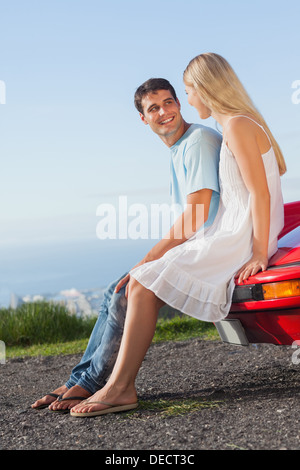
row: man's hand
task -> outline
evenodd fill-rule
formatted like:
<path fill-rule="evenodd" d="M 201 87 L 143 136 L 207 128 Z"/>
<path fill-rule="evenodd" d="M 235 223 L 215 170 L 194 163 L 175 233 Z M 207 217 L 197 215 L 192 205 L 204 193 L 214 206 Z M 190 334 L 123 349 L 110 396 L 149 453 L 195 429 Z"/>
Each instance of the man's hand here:
<path fill-rule="evenodd" d="M 126 276 L 119 281 L 115 288 L 115 292 L 118 293 L 123 286 L 127 283 L 128 283 L 130 278 L 130 274 L 128 273 Z M 126 289 L 127 291 L 127 288 Z"/>
<path fill-rule="evenodd" d="M 125 295 L 126 298 L 128 298 L 129 289 L 130 279 L 130 273 L 129 273 L 125 276 L 119 281 L 115 288 L 115 292 L 118 293 L 122 287 L 126 284 Z M 146 261 L 145 257 L 143 260 L 142 260 L 131 269 L 133 269 L 145 263 Z"/>

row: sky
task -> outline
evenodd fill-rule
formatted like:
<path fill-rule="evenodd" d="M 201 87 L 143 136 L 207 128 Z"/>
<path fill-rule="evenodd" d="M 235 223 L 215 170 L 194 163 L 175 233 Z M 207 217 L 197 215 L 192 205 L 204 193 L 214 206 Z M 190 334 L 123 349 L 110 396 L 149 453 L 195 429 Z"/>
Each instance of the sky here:
<path fill-rule="evenodd" d="M 299 32 L 300 4 L 298 0 L 254 0 L 248 1 L 156 0 L 145 2 L 134 0 L 8 0 L 0 2 L 0 155 L 1 159 L 0 210 L 0 252 L 8 246 L 68 239 L 95 239 L 98 219 L 96 214 L 98 205 L 106 203 L 118 205 L 119 197 L 127 195 L 129 204 L 169 201 L 169 150 L 142 122 L 133 104 L 133 96 L 137 87 L 150 77 L 163 77 L 168 79 L 176 89 L 186 122 L 201 122 L 196 111 L 188 105 L 182 80 L 183 71 L 191 59 L 202 52 L 218 52 L 230 62 L 272 130 L 285 155 L 288 171 L 283 180 L 285 201 L 300 199 L 300 125 L 300 50 Z M 201 123 L 214 127 L 214 120 Z"/>

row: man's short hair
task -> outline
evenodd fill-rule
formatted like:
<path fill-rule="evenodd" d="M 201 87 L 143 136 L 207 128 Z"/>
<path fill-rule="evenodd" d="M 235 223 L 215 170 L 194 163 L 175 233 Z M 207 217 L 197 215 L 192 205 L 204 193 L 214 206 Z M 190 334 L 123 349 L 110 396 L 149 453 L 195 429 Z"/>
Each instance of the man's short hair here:
<path fill-rule="evenodd" d="M 144 114 L 144 112 L 142 104 L 142 100 L 147 94 L 151 93 L 155 93 L 159 90 L 169 90 L 176 102 L 177 98 L 176 93 L 173 87 L 168 80 L 161 78 L 151 78 L 138 87 L 135 93 L 134 98 L 134 103 L 137 110 L 142 114 Z"/>

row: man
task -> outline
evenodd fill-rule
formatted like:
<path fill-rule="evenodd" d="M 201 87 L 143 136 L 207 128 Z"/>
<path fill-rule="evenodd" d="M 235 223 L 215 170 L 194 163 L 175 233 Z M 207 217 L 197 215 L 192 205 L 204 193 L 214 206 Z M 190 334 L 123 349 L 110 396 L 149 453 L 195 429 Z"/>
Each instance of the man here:
<path fill-rule="evenodd" d="M 218 171 L 221 136 L 216 131 L 204 126 L 186 123 L 182 117 L 180 109 L 180 104 L 175 91 L 171 84 L 166 79 L 150 79 L 140 86 L 135 92 L 135 105 L 140 114 L 141 120 L 153 130 L 171 151 L 171 189 L 172 201 L 174 205 L 180 204 L 182 211 L 188 211 L 187 204 L 193 208 L 200 203 L 204 207 L 204 227 L 211 225 L 217 212 L 219 199 Z M 127 304 L 127 295 L 126 290 L 130 276 L 126 274 L 109 286 L 105 292 L 99 315 L 85 352 L 79 364 L 75 366 L 67 383 L 34 403 L 32 407 L 36 409 L 44 408 L 48 406 L 50 410 L 58 412 L 68 411 L 82 400 L 92 395 L 98 390 L 103 387 L 114 366 L 122 336 Z M 163 238 L 154 248 L 162 254 L 174 246 L 174 239 Z M 188 237 L 183 230 L 181 237 L 177 237 L 175 244 L 184 243 Z"/>

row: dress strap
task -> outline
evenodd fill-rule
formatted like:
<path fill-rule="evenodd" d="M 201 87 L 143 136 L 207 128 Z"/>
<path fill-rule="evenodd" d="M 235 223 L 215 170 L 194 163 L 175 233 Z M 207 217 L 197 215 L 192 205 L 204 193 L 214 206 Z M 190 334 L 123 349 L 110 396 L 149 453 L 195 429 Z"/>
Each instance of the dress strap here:
<path fill-rule="evenodd" d="M 272 146 L 272 144 L 270 138 L 268 134 L 262 125 L 261 126 L 258 122 L 246 115 L 235 115 L 237 116 L 232 116 L 228 121 L 226 127 L 227 127 L 230 120 L 239 117 L 244 117 L 250 120 L 256 124 L 263 130 L 267 137 L 271 146 Z M 225 137 L 226 128 L 224 130 L 224 135 Z"/>

